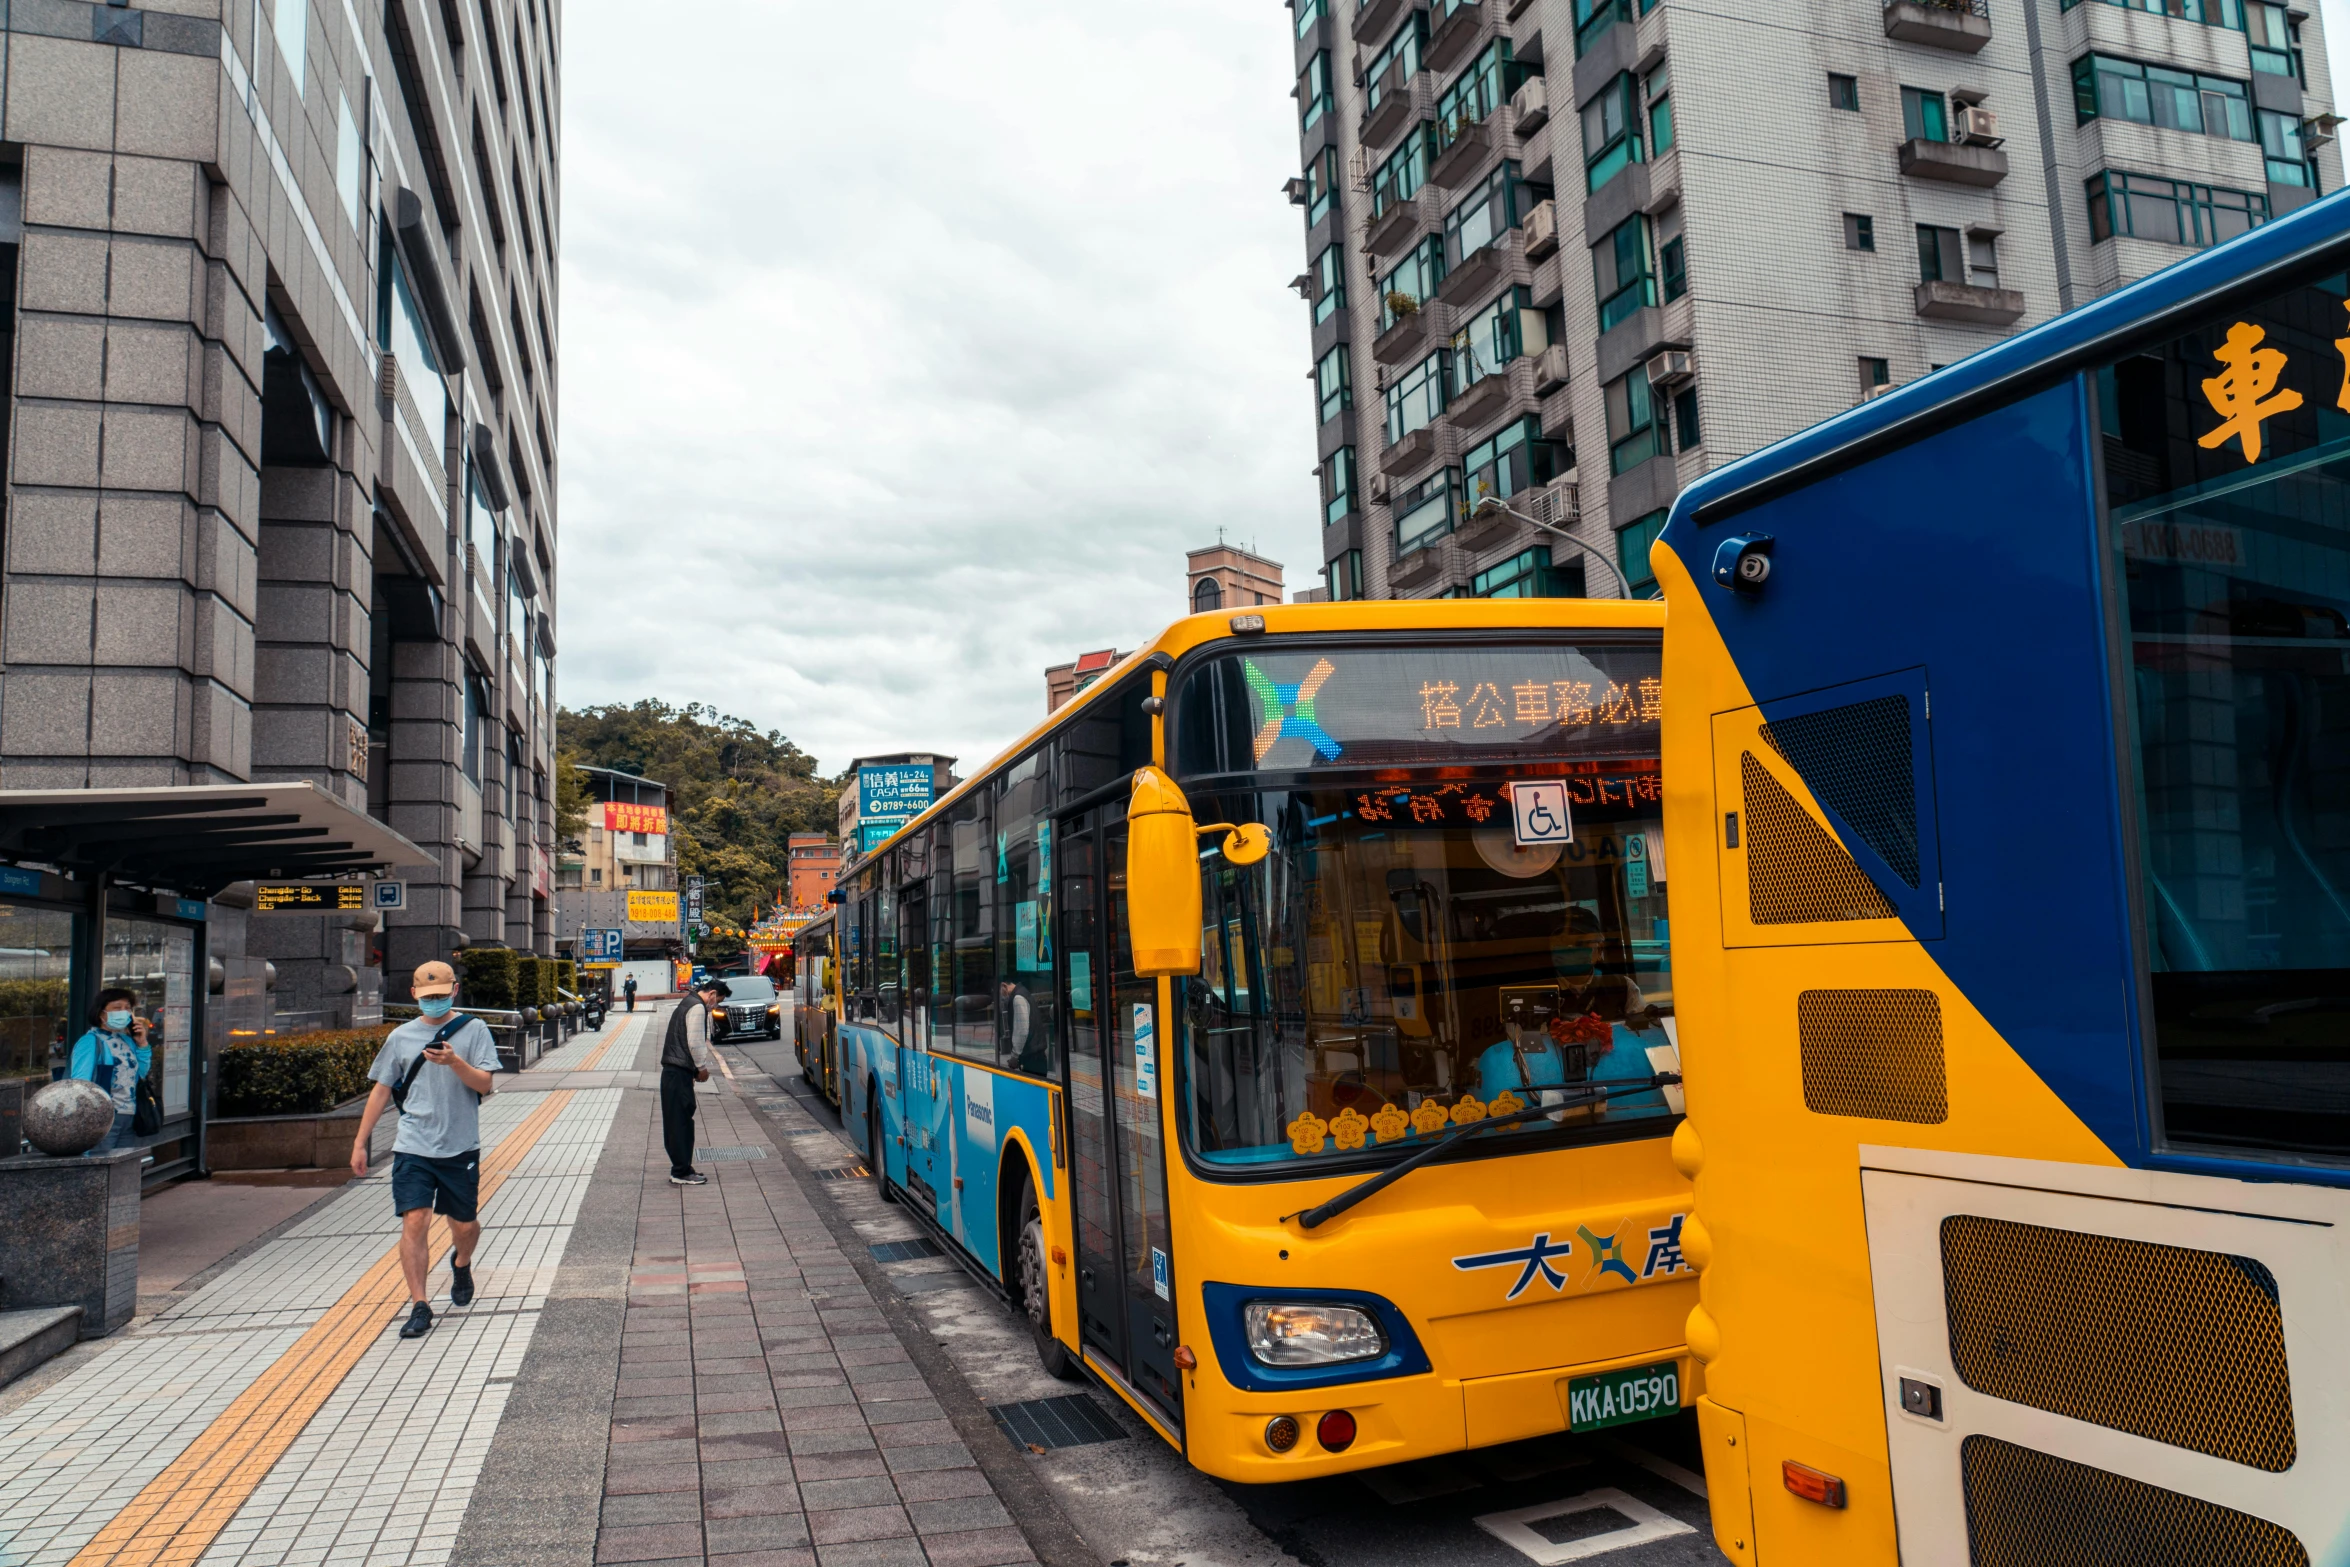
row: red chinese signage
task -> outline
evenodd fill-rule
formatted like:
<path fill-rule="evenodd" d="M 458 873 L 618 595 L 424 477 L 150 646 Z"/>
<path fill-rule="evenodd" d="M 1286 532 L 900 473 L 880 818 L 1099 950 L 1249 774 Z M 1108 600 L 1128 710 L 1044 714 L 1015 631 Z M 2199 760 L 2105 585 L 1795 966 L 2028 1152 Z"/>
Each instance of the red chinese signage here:
<path fill-rule="evenodd" d="M 604 806 L 606 828 L 611 831 L 665 835 L 667 831 L 665 807 L 622 802 L 607 802 Z"/>

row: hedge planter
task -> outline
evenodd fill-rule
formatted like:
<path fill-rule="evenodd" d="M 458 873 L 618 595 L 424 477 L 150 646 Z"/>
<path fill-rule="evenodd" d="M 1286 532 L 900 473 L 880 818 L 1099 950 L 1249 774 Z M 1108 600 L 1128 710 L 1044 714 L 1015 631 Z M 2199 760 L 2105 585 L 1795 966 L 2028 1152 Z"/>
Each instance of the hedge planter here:
<path fill-rule="evenodd" d="M 214 1118 L 207 1130 L 207 1165 L 214 1172 L 347 1167 L 366 1095 L 362 1095 L 324 1113 Z"/>

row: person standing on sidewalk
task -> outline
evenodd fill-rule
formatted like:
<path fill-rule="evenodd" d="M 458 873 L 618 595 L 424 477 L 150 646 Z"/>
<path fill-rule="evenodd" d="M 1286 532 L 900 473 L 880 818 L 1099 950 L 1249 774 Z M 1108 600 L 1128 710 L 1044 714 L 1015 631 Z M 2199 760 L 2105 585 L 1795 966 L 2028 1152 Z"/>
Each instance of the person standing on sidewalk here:
<path fill-rule="evenodd" d="M 434 1326 L 427 1293 L 429 1228 L 435 1212 L 447 1218 L 453 1239 L 451 1305 L 468 1306 L 475 1296 L 471 1265 L 479 1238 L 479 1106 L 500 1063 L 494 1038 L 480 1018 L 453 1013 L 456 976 L 448 963 L 428 962 L 415 969 L 410 988 L 422 1015 L 391 1031 L 369 1070 L 374 1087 L 361 1115 L 350 1163 L 355 1177 L 367 1174 L 372 1129 L 387 1106 L 396 1105 L 400 1114 L 391 1180 L 395 1211 L 403 1223 L 398 1255 L 412 1305 L 399 1336 L 419 1339 Z"/>
<path fill-rule="evenodd" d="M 635 975 L 631 974 L 624 979 L 623 990 L 625 999 L 626 1011 L 633 1014 L 638 990 L 638 983 Z"/>
<path fill-rule="evenodd" d="M 722 981 L 710 979 L 681 999 L 670 1016 L 661 1057 L 660 1094 L 664 1145 L 671 1164 L 670 1185 L 693 1186 L 708 1184 L 708 1178 L 693 1169 L 695 1085 L 707 1081 L 710 1072 L 695 1053 L 689 1019 L 697 1000 L 706 1013 L 723 1004 L 730 991 Z"/>
<path fill-rule="evenodd" d="M 108 988 L 100 991 L 88 1012 L 89 1030 L 73 1045 L 67 1076 L 93 1082 L 110 1094 L 116 1113 L 108 1135 L 90 1152 L 94 1155 L 110 1152 L 124 1145 L 133 1132 L 137 1103 L 137 1085 L 152 1072 L 152 1053 L 148 1038 L 149 1025 L 135 1013 L 136 995 L 128 989 Z"/>

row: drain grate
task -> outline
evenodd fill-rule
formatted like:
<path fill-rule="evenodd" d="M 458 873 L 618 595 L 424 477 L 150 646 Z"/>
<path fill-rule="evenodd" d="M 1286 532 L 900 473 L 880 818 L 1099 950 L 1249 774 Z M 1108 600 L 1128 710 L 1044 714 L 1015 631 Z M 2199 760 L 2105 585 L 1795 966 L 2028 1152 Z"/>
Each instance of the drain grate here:
<path fill-rule="evenodd" d="M 870 1245 L 868 1250 L 876 1260 L 885 1263 L 905 1262 L 918 1259 L 943 1257 L 946 1253 L 934 1242 L 925 1238 L 909 1239 Z"/>
<path fill-rule="evenodd" d="M 821 1181 L 834 1181 L 849 1179 L 869 1178 L 870 1172 L 862 1166 L 841 1167 L 818 1169 L 811 1172 L 814 1177 Z"/>
<path fill-rule="evenodd" d="M 696 1150 L 697 1157 L 711 1161 L 741 1161 L 768 1157 L 767 1148 L 760 1146 L 733 1146 L 726 1147 L 701 1148 Z"/>
<path fill-rule="evenodd" d="M 1124 1439 L 1128 1433 L 1086 1395 L 1076 1394 L 988 1407 L 999 1428 L 1016 1443 L 1031 1448 L 1056 1449 Z"/>

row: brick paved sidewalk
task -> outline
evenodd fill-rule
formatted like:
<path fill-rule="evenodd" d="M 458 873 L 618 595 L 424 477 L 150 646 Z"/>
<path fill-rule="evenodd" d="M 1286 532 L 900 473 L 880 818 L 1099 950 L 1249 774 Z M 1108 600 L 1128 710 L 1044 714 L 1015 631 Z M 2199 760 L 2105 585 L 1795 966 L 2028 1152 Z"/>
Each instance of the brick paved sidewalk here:
<path fill-rule="evenodd" d="M 1037 1559 L 826 1225 L 746 1104 L 724 1092 L 702 1097 L 700 1168 L 713 1179 L 705 1188 L 671 1188 L 656 1126 L 646 1139 L 595 1561 L 764 1567 L 989 1567 Z M 766 1157 L 708 1159 L 710 1148 L 760 1149 Z M 648 1093 L 641 1114 L 658 1117 Z"/>

